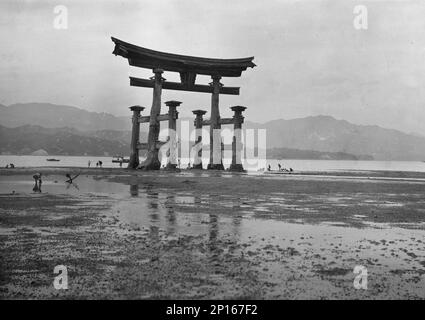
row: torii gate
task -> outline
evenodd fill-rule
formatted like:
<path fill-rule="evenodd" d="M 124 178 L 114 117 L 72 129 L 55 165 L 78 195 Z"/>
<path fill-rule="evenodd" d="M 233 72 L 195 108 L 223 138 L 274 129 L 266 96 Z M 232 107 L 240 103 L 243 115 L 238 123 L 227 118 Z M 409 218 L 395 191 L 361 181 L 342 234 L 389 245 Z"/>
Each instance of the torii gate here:
<path fill-rule="evenodd" d="M 254 57 L 235 59 L 214 59 L 180 55 L 161 52 L 137 46 L 112 37 L 115 46 L 113 54 L 122 56 L 128 60 L 129 65 L 153 70 L 154 76 L 149 79 L 130 77 L 130 85 L 135 86 L 153 88 L 153 99 L 150 114 L 143 122 L 149 121 L 149 128 L 146 159 L 142 164 L 138 165 L 138 149 L 139 145 L 137 129 L 141 120 L 140 113 L 143 109 L 138 106 L 131 107 L 133 114 L 133 131 L 132 138 L 129 168 L 141 168 L 145 170 L 156 170 L 160 168 L 160 162 L 158 156 L 160 143 L 158 140 L 161 120 L 168 120 L 178 115 L 160 115 L 161 107 L 161 97 L 162 89 L 178 90 L 196 92 L 211 93 L 211 119 L 201 124 L 210 126 L 210 157 L 208 169 L 224 170 L 221 153 L 221 140 L 214 139 L 214 129 L 221 129 L 221 124 L 228 123 L 233 123 L 226 119 L 220 119 L 219 104 L 219 94 L 239 95 L 240 87 L 225 87 L 220 82 L 221 77 L 239 77 L 249 67 L 256 67 L 252 61 Z M 163 71 L 180 72 L 181 83 L 167 81 L 162 76 Z M 195 84 L 197 74 L 211 76 L 212 82 L 208 85 Z M 215 143 L 220 147 L 216 148 Z"/>

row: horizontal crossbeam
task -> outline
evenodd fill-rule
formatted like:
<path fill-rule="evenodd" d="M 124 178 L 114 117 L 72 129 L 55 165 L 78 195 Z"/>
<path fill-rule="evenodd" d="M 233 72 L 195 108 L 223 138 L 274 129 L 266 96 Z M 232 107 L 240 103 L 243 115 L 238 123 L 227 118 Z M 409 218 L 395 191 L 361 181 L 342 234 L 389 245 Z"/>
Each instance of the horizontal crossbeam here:
<path fill-rule="evenodd" d="M 207 126 L 211 125 L 211 120 L 203 120 L 202 122 L 202 126 Z"/>
<path fill-rule="evenodd" d="M 213 87 L 208 85 L 204 85 L 194 84 L 193 85 L 187 84 L 185 85 L 181 83 L 176 82 L 164 81 L 162 84 L 162 88 L 165 89 L 174 90 L 195 92 L 208 93 L 213 93 Z M 130 77 L 130 85 L 132 86 L 154 88 L 154 80 Z M 220 89 L 220 94 L 239 95 L 240 89 L 239 87 L 229 87 L 222 86 Z"/>
<path fill-rule="evenodd" d="M 234 123 L 234 119 L 232 118 L 221 118 L 219 122 L 221 124 L 225 125 L 229 124 L 233 124 Z"/>
<path fill-rule="evenodd" d="M 225 125 L 232 124 L 234 123 L 234 119 L 232 118 L 220 118 L 219 123 Z M 210 126 L 211 124 L 211 120 L 209 119 L 207 119 L 202 121 L 202 126 Z"/>
<path fill-rule="evenodd" d="M 138 67 L 150 69 L 159 68 L 169 71 L 184 73 L 188 73 L 182 77 L 190 83 L 193 80 L 192 75 L 203 74 L 212 76 L 217 75 L 224 77 L 240 77 L 243 71 L 245 71 L 248 67 L 252 68 L 256 66 L 252 61 L 255 57 L 250 57 L 234 59 L 219 59 L 199 57 L 181 55 L 156 51 L 125 42 L 119 39 L 113 37 L 111 38 L 115 45 L 113 53 L 127 59 L 130 65 Z"/>
<path fill-rule="evenodd" d="M 143 116 L 139 117 L 139 123 L 146 123 L 150 122 L 150 116 Z"/>
<path fill-rule="evenodd" d="M 158 121 L 168 121 L 170 117 L 169 118 L 169 114 L 162 114 L 157 117 Z M 150 116 L 143 116 L 139 117 L 139 123 L 146 123 L 150 122 Z M 174 118 L 177 119 L 178 119 L 177 113 Z"/>
<path fill-rule="evenodd" d="M 137 145 L 137 149 L 142 150 L 147 150 L 148 148 L 148 143 L 143 143 L 139 142 Z M 156 148 L 158 149 L 162 147 L 162 146 L 168 142 L 164 141 L 166 142 L 162 141 L 157 141 L 156 144 Z"/>

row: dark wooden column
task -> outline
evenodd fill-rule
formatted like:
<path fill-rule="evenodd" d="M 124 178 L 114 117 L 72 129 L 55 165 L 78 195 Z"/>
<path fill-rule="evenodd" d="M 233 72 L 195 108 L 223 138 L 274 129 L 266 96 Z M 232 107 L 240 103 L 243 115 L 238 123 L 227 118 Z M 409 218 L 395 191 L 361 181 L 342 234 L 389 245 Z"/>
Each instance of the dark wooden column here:
<path fill-rule="evenodd" d="M 219 98 L 220 88 L 223 86 L 220 82 L 221 76 L 217 75 L 212 76 L 213 82 L 209 84 L 213 87 L 211 102 L 211 108 L 210 141 L 210 161 L 209 159 L 208 169 L 224 170 L 224 167 L 222 161 L 221 135 L 214 137 L 214 130 L 221 130 L 220 118 L 219 107 Z"/>
<path fill-rule="evenodd" d="M 177 107 L 180 106 L 181 102 L 172 100 L 165 102 L 169 109 L 168 114 L 169 120 L 168 118 L 169 128 L 169 155 L 167 163 L 167 169 L 177 169 L 177 158 L 178 152 L 177 145 L 176 122 L 178 116 Z"/>
<path fill-rule="evenodd" d="M 140 114 L 145 108 L 141 106 L 133 106 L 129 108 L 133 113 L 132 120 L 132 127 L 131 144 L 130 157 L 129 161 L 128 168 L 132 169 L 136 169 L 138 167 L 139 163 L 139 152 L 138 148 L 140 132 L 140 124 L 139 122 Z"/>
<path fill-rule="evenodd" d="M 153 69 L 155 76 L 152 78 L 154 82 L 153 96 L 152 109 L 151 107 L 150 117 L 148 139 L 148 149 L 146 159 L 140 166 L 141 169 L 146 170 L 159 170 L 161 166 L 158 156 L 159 149 L 157 144 L 159 136 L 160 128 L 160 123 L 158 117 L 161 111 L 161 102 L 162 84 L 165 79 L 161 77 L 164 70 L 156 68 L 158 69 Z"/>
<path fill-rule="evenodd" d="M 196 115 L 196 117 L 194 122 L 196 133 L 195 131 L 196 136 L 195 140 L 195 144 L 201 143 L 202 141 L 202 129 L 203 123 L 202 125 L 203 119 L 203 115 L 205 115 L 207 111 L 201 110 L 195 110 L 191 112 Z M 194 156 L 194 160 L 193 169 L 203 169 L 202 162 L 202 149 L 199 149 Z"/>
<path fill-rule="evenodd" d="M 235 112 L 233 117 L 234 129 L 234 133 L 232 145 L 232 161 L 231 165 L 229 169 L 231 171 L 244 171 L 242 163 L 241 155 L 242 143 L 242 139 L 241 134 L 242 124 L 244 121 L 244 116 L 243 118 L 242 113 L 247 107 L 239 106 L 234 106 L 230 109 Z"/>

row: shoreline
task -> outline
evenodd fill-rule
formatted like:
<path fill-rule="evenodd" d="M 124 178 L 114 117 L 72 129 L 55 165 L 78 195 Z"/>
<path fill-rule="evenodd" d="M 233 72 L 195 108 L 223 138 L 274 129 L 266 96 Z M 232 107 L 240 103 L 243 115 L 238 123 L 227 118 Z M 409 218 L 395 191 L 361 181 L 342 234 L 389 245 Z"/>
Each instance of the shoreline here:
<path fill-rule="evenodd" d="M 146 171 L 137 169 L 117 168 L 91 168 L 75 166 L 38 166 L 30 167 L 0 168 L 0 176 L 15 175 L 22 175 L 37 172 L 45 172 L 51 174 L 60 174 L 67 173 L 71 170 L 77 170 L 84 174 L 99 174 L 110 173 L 122 175 L 123 174 L 146 175 L 158 173 L 167 173 L 171 174 L 184 173 L 222 174 L 257 176 L 264 176 L 271 177 L 278 176 L 282 177 L 303 176 L 343 176 L 366 177 L 401 178 L 412 178 L 425 179 L 425 172 L 418 171 L 384 170 L 346 170 L 342 169 L 338 170 L 319 171 L 315 170 L 309 171 L 295 171 L 292 173 L 280 172 L 275 170 L 269 171 L 256 171 L 234 172 L 226 170 L 189 169 L 183 169 L 169 170 L 165 169 Z"/>

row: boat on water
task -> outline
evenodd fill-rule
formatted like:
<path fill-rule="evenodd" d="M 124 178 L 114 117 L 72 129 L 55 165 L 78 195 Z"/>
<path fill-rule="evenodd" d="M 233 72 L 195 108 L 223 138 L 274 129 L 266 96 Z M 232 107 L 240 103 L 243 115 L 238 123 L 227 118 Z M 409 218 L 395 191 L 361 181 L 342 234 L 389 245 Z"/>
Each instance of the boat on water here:
<path fill-rule="evenodd" d="M 60 159 L 48 158 L 50 159 L 46 159 L 46 161 L 57 161 L 55 162 L 60 161 Z"/>
<path fill-rule="evenodd" d="M 112 160 L 112 163 L 128 163 L 129 161 L 129 159 L 127 158 L 122 157 L 124 156 L 114 156 Z"/>

